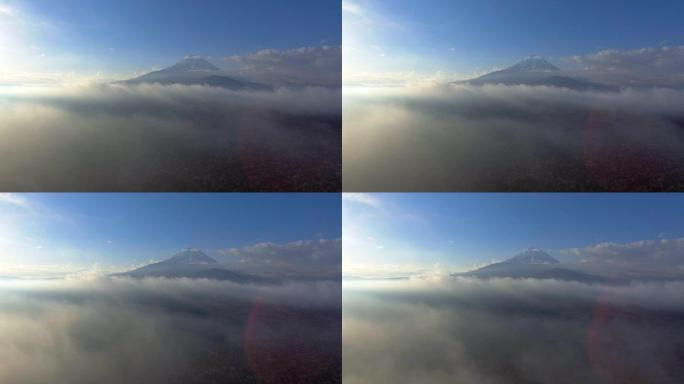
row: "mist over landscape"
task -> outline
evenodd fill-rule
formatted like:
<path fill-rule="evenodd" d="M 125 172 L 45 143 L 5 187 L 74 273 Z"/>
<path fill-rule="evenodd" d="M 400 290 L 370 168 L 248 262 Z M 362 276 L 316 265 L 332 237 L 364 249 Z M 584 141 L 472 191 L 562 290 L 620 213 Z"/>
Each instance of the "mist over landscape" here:
<path fill-rule="evenodd" d="M 0 119 L 0 190 L 20 192 L 82 192 L 285 191 L 341 191 L 341 74 L 342 56 L 339 2 L 327 0 L 290 5 L 269 1 L 246 5 L 235 1 L 173 2 L 124 0 L 93 2 L 76 0 L 64 5 L 36 1 L 0 0 Z"/>
<path fill-rule="evenodd" d="M 417 279 L 400 281 L 346 282 L 343 294 L 344 312 L 343 321 L 344 377 L 346 383 L 389 382 L 403 383 L 430 382 L 436 383 L 467 382 L 492 384 L 503 383 L 680 383 L 684 375 L 684 302 L 681 297 L 683 282 L 636 283 L 624 286 L 579 283 L 548 279 L 516 279 L 508 278 L 482 279 L 461 277 L 438 280 Z"/>
<path fill-rule="evenodd" d="M 341 240 L 320 240 L 282 244 L 264 243 L 219 251 L 221 262 L 197 249 L 185 249 L 164 260 L 121 273 L 45 278 L 0 276 L 0 381 L 22 383 L 121 383 L 341 383 Z"/>
<path fill-rule="evenodd" d="M 467 4 L 433 0 L 424 5 L 390 1 L 343 0 L 344 69 L 343 189 L 348 192 L 448 192 L 645 191 L 680 191 L 684 189 L 684 44 L 681 24 L 674 16 L 683 11 L 681 2 L 660 0 L 656 3 L 637 0 L 622 8 L 611 2 L 560 2 L 484 0 Z"/>
<path fill-rule="evenodd" d="M 682 130 L 684 94 L 681 90 L 662 88 L 631 88 L 615 91 L 579 90 L 547 86 L 489 84 L 483 85 L 452 84 L 436 86 L 404 88 L 353 93 L 345 96 L 343 145 L 345 191 L 399 191 L 675 191 L 684 188 L 684 134 Z"/>
<path fill-rule="evenodd" d="M 35 91 L 12 88 L 8 91 L 0 90 L 0 150 L 3 154 L 0 169 L 0 185 L 4 190 L 25 191 L 186 191 L 242 191 L 279 190 L 334 191 L 340 189 L 341 159 L 341 92 L 339 88 L 319 87 L 280 88 L 274 90 L 230 89 L 199 84 L 194 85 L 149 83 L 133 84 L 119 83 Z"/>
<path fill-rule="evenodd" d="M 62 384 L 67 383 L 181 383 L 341 383 L 341 218 L 339 194 L 268 194 L 72 193 L 36 194 L 0 194 L 0 383 Z"/>
<path fill-rule="evenodd" d="M 341 379 L 340 282 L 294 283 L 279 286 L 247 285 L 209 279 L 127 278 L 104 278 L 88 280 L 0 281 L 0 381 L 10 383 L 259 383 L 339 383 Z"/>
<path fill-rule="evenodd" d="M 684 239 L 681 235 L 682 197 L 678 194 L 608 194 L 377 193 L 371 194 L 344 194 L 343 376 L 346 383 L 477 383 L 490 384 L 569 383 L 612 384 L 639 383 L 676 384 L 684 380 Z M 532 248 L 523 244 L 540 244 Z"/>

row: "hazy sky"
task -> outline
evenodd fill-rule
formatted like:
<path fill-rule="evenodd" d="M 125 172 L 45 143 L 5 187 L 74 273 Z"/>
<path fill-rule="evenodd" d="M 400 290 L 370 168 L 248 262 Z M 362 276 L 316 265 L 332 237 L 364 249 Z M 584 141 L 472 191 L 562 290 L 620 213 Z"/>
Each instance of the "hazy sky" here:
<path fill-rule="evenodd" d="M 336 194 L 20 194 L 0 194 L 0 264 L 3 274 L 10 275 L 28 273 L 70 272 L 96 267 L 102 269 L 118 269 L 167 258 L 182 248 L 191 247 L 203 249 L 210 253 L 217 250 L 250 246 L 261 242 L 282 243 L 323 238 L 336 239 L 340 237 L 341 221 L 340 196 Z"/>
<path fill-rule="evenodd" d="M 204 0 L 200 2 L 183 0 L 146 1 L 132 0 L 0 0 L 0 74 L 29 77 L 68 77 L 123 74 L 167 66 L 190 54 L 212 57 L 220 66 L 222 57 L 246 54 L 264 49 L 292 49 L 300 47 L 341 44 L 340 20 L 341 10 L 339 1 L 331 0 L 285 2 L 275 0 L 245 1 L 225 0 Z"/>
<path fill-rule="evenodd" d="M 542 55 L 561 65 L 567 56 L 593 53 L 603 50 L 630 50 L 648 47 L 684 45 L 684 24 L 680 22 L 680 16 L 684 11 L 684 2 L 671 0 L 651 1 L 638 0 L 627 2 L 615 0 L 605 1 L 491 0 L 473 1 L 433 0 L 418 2 L 407 0 L 343 0 L 344 69 L 346 78 L 352 74 L 357 77 L 374 75 L 383 77 L 398 76 L 409 77 L 416 74 L 434 74 L 441 70 L 443 76 L 460 77 L 509 65 L 528 55 Z"/>
<path fill-rule="evenodd" d="M 415 193 L 411 194 L 345 194 L 343 201 L 343 261 L 345 274 L 408 274 L 433 269 L 452 271 L 460 271 L 510 257 L 523 248 L 538 247 L 558 256 L 571 249 L 579 249 L 583 255 L 589 252 L 595 258 L 619 255 L 636 259 L 658 255 L 662 258 L 681 259 L 681 238 L 684 234 L 684 200 L 681 196 L 668 194 L 435 194 Z M 654 239 L 654 243 L 634 243 Z M 680 239 L 668 241 L 660 239 Z"/>

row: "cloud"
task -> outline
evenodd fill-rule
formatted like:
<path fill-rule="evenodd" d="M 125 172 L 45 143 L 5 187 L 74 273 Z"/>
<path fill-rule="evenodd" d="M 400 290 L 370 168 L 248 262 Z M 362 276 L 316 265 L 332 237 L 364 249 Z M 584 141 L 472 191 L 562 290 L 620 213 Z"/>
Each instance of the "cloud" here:
<path fill-rule="evenodd" d="M 307 47 L 287 50 L 265 49 L 252 54 L 241 56 L 230 56 L 225 59 L 231 62 L 236 63 L 244 67 L 239 73 L 262 82 L 291 85 L 314 85 L 332 87 L 341 87 L 342 53 L 342 46 L 325 46 Z"/>
<path fill-rule="evenodd" d="M 344 203 L 359 204 L 374 208 L 380 208 L 381 204 L 380 200 L 375 196 L 371 194 L 363 193 L 346 193 L 342 195 L 342 199 Z"/>
<path fill-rule="evenodd" d="M 16 10 L 12 7 L 8 6 L 10 5 L 0 3 L 0 14 L 1 14 L 6 17 L 15 17 L 16 15 Z"/>
<path fill-rule="evenodd" d="M 608 270 L 616 272 L 622 272 L 658 275 L 662 277 L 684 276 L 684 237 L 680 238 L 649 240 L 644 240 L 628 243 L 619 243 L 607 242 L 580 248 L 564 250 L 564 253 L 574 256 L 578 262 L 602 265 Z"/>
<path fill-rule="evenodd" d="M 457 382 L 499 384 L 515 382 L 594 383 L 611 383 L 626 382 L 637 377 L 641 382 L 678 383 L 681 379 L 681 361 L 679 350 L 684 338 L 684 329 L 678 315 L 684 308 L 684 302 L 678 291 L 684 288 L 681 282 L 612 287 L 554 281 L 495 279 L 486 281 L 473 279 L 413 280 L 386 282 L 358 282 L 345 284 L 343 299 L 343 374 L 345 383 L 385 382 L 404 383 L 426 382 L 439 383 Z"/>
<path fill-rule="evenodd" d="M 586 71 L 594 74 L 594 76 L 618 83 L 631 85 L 684 86 L 684 46 L 661 46 L 626 51 L 612 50 L 605 50 L 590 54 L 572 56 L 567 60 L 581 66 Z"/>
<path fill-rule="evenodd" d="M 362 11 L 361 7 L 357 4 L 351 1 L 347 0 L 343 0 L 342 3 L 342 8 L 343 12 L 347 12 L 356 15 L 361 15 Z"/>
<path fill-rule="evenodd" d="M 290 382 L 341 382 L 341 355 L 341 289 L 339 283 L 292 284 L 278 287 L 242 286 L 224 282 L 184 279 L 99 279 L 91 281 L 0 282 L 0 381 L 10 383 L 170 383 L 245 382 L 275 383 L 286 376 Z"/>
<path fill-rule="evenodd" d="M 221 261 L 229 263 L 234 270 L 277 276 L 288 276 L 307 277 L 316 279 L 327 278 L 338 280 L 341 274 L 342 244 L 340 239 L 320 239 L 318 240 L 306 240 L 280 244 L 265 242 L 241 248 L 232 248 L 220 251 Z"/>
<path fill-rule="evenodd" d="M 346 191 L 577 191 L 596 190 L 619 191 L 674 191 L 684 189 L 684 131 L 684 92 L 670 89 L 627 89 L 620 92 L 579 92 L 561 88 L 499 85 L 473 86 L 449 86 L 372 90 L 344 95 L 343 157 L 344 161 L 343 179 Z"/>
<path fill-rule="evenodd" d="M 341 121 L 341 90 L 316 87 L 293 89 L 283 88 L 273 92 L 233 91 L 214 87 L 146 85 L 107 85 L 34 91 L 23 90 L 6 92 L 0 102 L 0 152 L 4 154 L 0 167 L 0 189 L 16 191 L 99 191 L 274 190 L 336 191 L 340 189 L 341 157 L 340 141 Z"/>
<path fill-rule="evenodd" d="M 6 204 L 17 207 L 26 208 L 30 205 L 27 199 L 19 195 L 11 193 L 0 193 L 0 203 Z"/>

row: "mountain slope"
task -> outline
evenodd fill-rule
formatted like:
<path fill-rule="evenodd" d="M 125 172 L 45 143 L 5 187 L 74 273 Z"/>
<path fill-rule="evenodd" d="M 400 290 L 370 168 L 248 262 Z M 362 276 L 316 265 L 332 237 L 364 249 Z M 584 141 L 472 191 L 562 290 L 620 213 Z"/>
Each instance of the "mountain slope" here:
<path fill-rule="evenodd" d="M 536 248 L 528 248 L 523 250 L 517 254 L 513 257 L 503 262 L 509 264 L 558 264 L 559 262 L 554 258 L 547 253 L 540 249 Z"/>
<path fill-rule="evenodd" d="M 196 249 L 188 248 L 167 259 L 159 264 L 171 265 L 194 264 L 216 264 L 217 261 L 204 253 L 200 250 Z"/>
<path fill-rule="evenodd" d="M 606 91 L 617 90 L 615 87 L 580 78 L 572 74 L 564 72 L 546 60 L 537 56 L 527 58 L 522 61 L 502 70 L 492 72 L 476 78 L 456 83 L 457 84 L 482 85 L 491 84 L 516 85 L 545 86 L 571 89 L 580 91 L 595 90 Z"/>
<path fill-rule="evenodd" d="M 182 60 L 171 67 L 167 68 L 167 72 L 177 72 L 200 71 L 219 71 L 220 69 L 205 59 L 197 56 L 188 56 Z"/>
<path fill-rule="evenodd" d="M 556 72 L 561 70 L 543 58 L 538 56 L 531 56 L 516 64 L 504 70 L 510 72 L 518 72 L 541 71 L 547 71 Z"/>
<path fill-rule="evenodd" d="M 564 266 L 557 260 L 540 249 L 529 248 L 504 261 L 496 263 L 468 272 L 454 275 L 455 276 L 461 276 L 474 277 L 486 279 L 491 278 L 526 278 L 549 279 L 568 281 L 574 281 L 588 283 L 603 283 L 609 280 L 603 277 L 571 269 Z"/>
<path fill-rule="evenodd" d="M 116 276 L 121 276 L 138 278 L 149 277 L 182 278 L 202 278 L 235 282 L 241 284 L 253 283 L 258 284 L 276 284 L 281 282 L 278 279 L 262 277 L 249 274 L 236 272 L 229 269 L 201 251 L 194 249 L 186 249 L 163 261 L 155 263 L 124 273 L 116 274 Z"/>
<path fill-rule="evenodd" d="M 189 56 L 170 67 L 155 71 L 126 81 L 123 83 L 130 84 L 155 83 L 167 85 L 173 84 L 190 85 L 201 85 L 219 87 L 234 90 L 270 90 L 273 88 L 268 85 L 235 78 L 229 76 L 205 59 L 194 56 Z"/>

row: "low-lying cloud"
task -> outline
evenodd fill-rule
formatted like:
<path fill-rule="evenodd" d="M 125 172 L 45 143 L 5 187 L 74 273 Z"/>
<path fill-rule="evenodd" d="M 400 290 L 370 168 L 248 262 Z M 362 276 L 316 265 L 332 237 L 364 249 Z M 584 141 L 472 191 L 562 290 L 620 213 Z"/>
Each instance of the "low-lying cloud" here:
<path fill-rule="evenodd" d="M 399 383 L 429 382 L 434 383 L 600 383 L 604 384 L 632 382 L 647 383 L 680 383 L 684 375 L 682 349 L 684 345 L 684 301 L 680 293 L 684 286 L 682 282 L 637 284 L 617 287 L 545 280 L 524 280 L 502 279 L 481 280 L 464 278 L 439 281 L 411 281 L 375 283 L 352 283 L 344 289 L 343 341 L 344 383 L 388 382 Z"/>
<path fill-rule="evenodd" d="M 603 50 L 592 54 L 571 56 L 569 61 L 579 65 L 583 68 L 585 74 L 595 78 L 619 84 L 626 84 L 634 86 L 659 86 L 684 87 L 684 46 L 659 46 L 625 51 L 615 50 Z"/>
<path fill-rule="evenodd" d="M 321 239 L 317 240 L 303 240 L 282 244 L 265 242 L 241 248 L 232 248 L 220 251 L 220 260 L 230 265 L 231 269 L 238 271 L 257 273 L 261 275 L 283 277 L 292 276 L 313 278 L 320 279 L 324 278 L 337 279 L 341 276 L 342 246 L 342 239 Z"/>
<path fill-rule="evenodd" d="M 655 191 L 684 189 L 684 92 L 671 89 L 625 89 L 619 92 L 580 92 L 562 88 L 494 85 L 476 86 L 453 85 L 439 87 L 384 90 L 351 91 L 344 96 L 343 136 L 344 177 L 345 191 L 451 191 Z"/>
<path fill-rule="evenodd" d="M 341 159 L 341 90 L 321 87 L 281 88 L 274 91 L 237 91 L 205 86 L 143 84 L 139 85 L 105 85 L 74 89 L 63 89 L 33 93 L 15 90 L 0 94 L 0 186 L 3 190 L 26 191 L 183 191 L 187 190 L 222 191 L 239 190 L 243 191 L 278 190 L 336 191 L 340 189 Z"/>
<path fill-rule="evenodd" d="M 227 383 L 318 383 L 341 382 L 341 287 L 337 282 L 298 284 L 270 287 L 205 280 L 149 278 L 141 279 L 112 278 L 89 281 L 0 281 L 0 383 Z"/>
<path fill-rule="evenodd" d="M 579 248 L 568 249 L 562 252 L 572 257 L 573 261 L 586 265 L 593 265 L 597 268 L 602 268 L 607 271 L 613 271 L 617 273 L 628 273 L 656 276 L 663 278 L 684 278 L 684 238 L 669 239 L 644 240 L 628 243 L 622 243 L 606 242 Z"/>
<path fill-rule="evenodd" d="M 267 49 L 243 56 L 230 56 L 225 59 L 230 62 L 239 64 L 244 68 L 237 72 L 252 79 L 272 84 L 303 85 L 314 85 L 332 87 L 341 87 L 342 59 L 342 46 L 324 46 L 304 47 L 289 50 Z"/>

